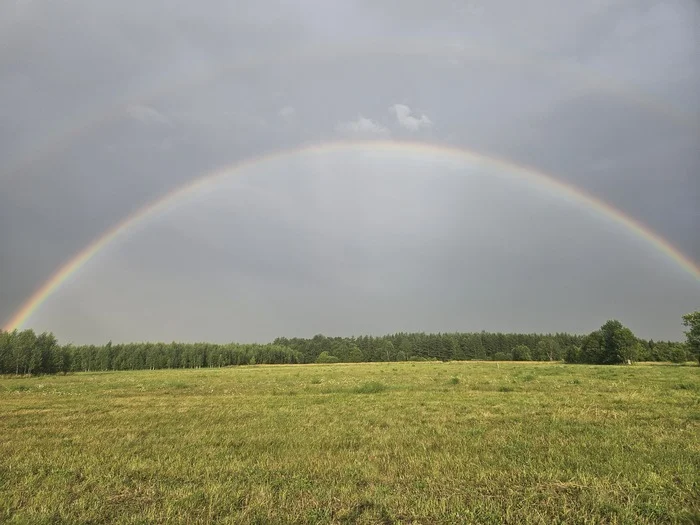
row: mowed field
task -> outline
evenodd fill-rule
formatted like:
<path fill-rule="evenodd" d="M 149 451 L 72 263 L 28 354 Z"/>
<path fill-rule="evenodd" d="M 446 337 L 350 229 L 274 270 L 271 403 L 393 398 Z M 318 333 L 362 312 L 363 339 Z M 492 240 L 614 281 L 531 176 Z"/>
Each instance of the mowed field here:
<path fill-rule="evenodd" d="M 422 363 L 244 366 L 236 368 L 93 373 L 0 380 L 0 523 L 530 523 L 698 523 L 700 519 L 700 369 L 696 366 L 644 365 L 609 367 L 536 363 Z"/>

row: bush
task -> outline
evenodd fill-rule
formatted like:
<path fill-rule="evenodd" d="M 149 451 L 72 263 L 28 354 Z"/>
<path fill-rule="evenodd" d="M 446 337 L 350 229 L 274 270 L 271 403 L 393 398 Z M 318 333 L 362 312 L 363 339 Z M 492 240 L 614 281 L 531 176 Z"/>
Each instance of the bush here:
<path fill-rule="evenodd" d="M 339 358 L 335 356 L 331 355 L 326 351 L 324 351 L 316 358 L 316 363 L 337 363 L 339 362 Z"/>
<path fill-rule="evenodd" d="M 529 348 L 525 345 L 519 345 L 513 348 L 512 355 L 513 361 L 527 361 L 531 360 L 531 353 Z"/>

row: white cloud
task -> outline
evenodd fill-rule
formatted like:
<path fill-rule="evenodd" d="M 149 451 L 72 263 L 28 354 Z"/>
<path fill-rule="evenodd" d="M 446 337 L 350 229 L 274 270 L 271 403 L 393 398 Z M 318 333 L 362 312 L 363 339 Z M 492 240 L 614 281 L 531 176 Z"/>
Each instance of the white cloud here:
<path fill-rule="evenodd" d="M 149 106 L 139 105 L 128 105 L 125 112 L 132 118 L 144 123 L 149 123 L 153 122 L 163 124 L 170 124 L 169 120 L 166 116 Z"/>
<path fill-rule="evenodd" d="M 278 115 L 282 118 L 286 120 L 290 120 L 295 116 L 296 112 L 295 108 L 291 106 L 284 106 L 278 113 Z"/>
<path fill-rule="evenodd" d="M 377 122 L 360 114 L 356 120 L 338 123 L 336 126 L 336 130 L 341 133 L 357 135 L 370 135 L 385 136 L 389 134 L 389 130 Z"/>
<path fill-rule="evenodd" d="M 410 131 L 415 132 L 422 128 L 429 127 L 434 123 L 425 115 L 420 115 L 420 117 L 416 117 L 408 106 L 401 104 L 395 104 L 389 108 L 390 112 L 394 113 L 399 124 Z"/>

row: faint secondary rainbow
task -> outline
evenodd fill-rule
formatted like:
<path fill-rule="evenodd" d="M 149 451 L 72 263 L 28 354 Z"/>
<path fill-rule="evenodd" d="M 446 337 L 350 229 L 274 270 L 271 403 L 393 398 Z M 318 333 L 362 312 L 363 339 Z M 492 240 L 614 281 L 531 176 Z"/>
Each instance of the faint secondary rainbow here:
<path fill-rule="evenodd" d="M 125 234 L 135 225 L 175 204 L 193 192 L 215 184 L 225 177 L 262 163 L 300 155 L 347 152 L 373 152 L 421 154 L 446 157 L 465 162 L 473 162 L 506 172 L 510 176 L 527 181 L 540 188 L 552 190 L 560 197 L 570 199 L 585 208 L 613 221 L 664 254 L 700 282 L 700 267 L 667 241 L 649 228 L 611 205 L 575 186 L 568 184 L 537 170 L 467 149 L 443 145 L 405 141 L 333 141 L 282 150 L 237 162 L 206 174 L 169 192 L 118 223 L 99 237 L 67 262 L 30 297 L 5 325 L 3 330 L 9 331 L 22 326 L 47 298 L 100 251 L 116 239 Z"/>
<path fill-rule="evenodd" d="M 0 182 L 12 180 L 39 164 L 64 151 L 74 142 L 123 116 L 128 107 L 134 105 L 158 105 L 158 101 L 169 96 L 187 94 L 198 88 L 206 87 L 231 74 L 288 64 L 305 65 L 326 61 L 334 62 L 362 57 L 382 57 L 440 58 L 448 60 L 460 60 L 475 63 L 481 62 L 509 67 L 518 67 L 550 73 L 577 80 L 578 88 L 587 92 L 607 94 L 632 104 L 654 115 L 663 116 L 680 125 L 697 130 L 699 121 L 698 116 L 633 89 L 624 83 L 574 63 L 549 57 L 512 52 L 508 50 L 458 44 L 448 40 L 432 38 L 428 40 L 378 40 L 365 41 L 360 45 L 310 46 L 297 49 L 282 55 L 278 53 L 256 56 L 243 56 L 230 63 L 219 65 L 210 70 L 183 72 L 179 77 L 146 89 L 139 95 L 128 95 L 97 107 L 84 108 L 71 122 L 47 136 L 23 152 L 0 171 Z"/>

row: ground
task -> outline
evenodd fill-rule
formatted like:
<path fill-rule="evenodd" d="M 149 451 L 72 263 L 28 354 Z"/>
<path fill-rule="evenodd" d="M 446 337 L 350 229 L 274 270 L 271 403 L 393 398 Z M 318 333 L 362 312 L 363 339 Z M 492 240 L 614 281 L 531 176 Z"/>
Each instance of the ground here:
<path fill-rule="evenodd" d="M 433 362 L 270 366 L 188 370 L 85 373 L 62 376 L 0 379 L 0 523 L 477 523 L 697 523 L 700 519 L 700 368 L 691 366 L 647 365 L 609 367 L 539 363 Z"/>

